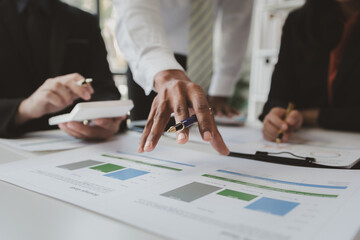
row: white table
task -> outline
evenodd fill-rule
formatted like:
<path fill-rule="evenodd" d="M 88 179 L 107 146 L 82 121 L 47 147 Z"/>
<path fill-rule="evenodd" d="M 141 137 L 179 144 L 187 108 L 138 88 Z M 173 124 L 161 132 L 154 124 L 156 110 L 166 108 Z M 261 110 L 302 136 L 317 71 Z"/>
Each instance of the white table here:
<path fill-rule="evenodd" d="M 0 240 L 67 240 L 78 239 L 95 240 L 104 239 L 108 240 L 129 239 L 145 239 L 150 240 L 154 239 L 158 240 L 163 238 L 145 231 L 81 208 L 49 197 L 38 194 L 4 182 L 0 182 Z M 47 154 L 50 152 L 35 153 L 27 152 L 15 149 L 4 145 L 0 145 L 0 164 L 38 156 Z M 184 147 L 213 152 L 210 146 L 193 143 L 187 143 Z M 176 145 L 175 141 L 166 137 L 162 137 L 161 142 L 170 145 Z"/>
<path fill-rule="evenodd" d="M 55 199 L 6 183 L 0 181 L 0 240 L 65 240 L 80 239 L 93 240 L 104 239 L 108 240 L 127 239 L 156 239 L 158 240 L 163 238 L 143 230 L 84 209 L 59 200 Z M 46 154 L 50 152 L 35 153 L 20 151 L 4 145 L 0 145 L 0 164 L 4 164 L 10 162 Z M 208 145 L 196 143 L 188 143 L 185 145 L 177 145 L 174 139 L 162 137 L 160 143 L 168 145 L 194 149 L 211 153 L 216 154 L 214 150 Z M 355 238 L 360 240 L 360 230 Z"/>

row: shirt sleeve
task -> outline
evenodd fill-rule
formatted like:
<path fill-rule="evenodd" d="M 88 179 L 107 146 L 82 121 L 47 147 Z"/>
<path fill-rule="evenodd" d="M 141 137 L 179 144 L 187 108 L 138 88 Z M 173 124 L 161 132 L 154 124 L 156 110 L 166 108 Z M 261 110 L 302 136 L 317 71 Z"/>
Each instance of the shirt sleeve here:
<path fill-rule="evenodd" d="M 116 6 L 119 18 L 116 30 L 117 41 L 126 58 L 131 69 L 135 80 L 144 90 L 147 95 L 153 90 L 153 84 L 155 75 L 160 72 L 166 70 L 184 70 L 181 66 L 175 59 L 174 54 L 168 42 L 165 32 L 161 16 L 161 10 L 159 0 L 114 0 Z"/>
<path fill-rule="evenodd" d="M 239 1 L 229 0 L 219 0 L 215 7 L 215 11 L 214 50 L 214 68 L 213 75 L 209 90 L 209 95 L 214 96 L 229 96 L 233 94 L 234 88 L 240 76 L 241 66 L 245 57 L 250 30 L 253 4 L 253 0 L 243 0 Z"/>

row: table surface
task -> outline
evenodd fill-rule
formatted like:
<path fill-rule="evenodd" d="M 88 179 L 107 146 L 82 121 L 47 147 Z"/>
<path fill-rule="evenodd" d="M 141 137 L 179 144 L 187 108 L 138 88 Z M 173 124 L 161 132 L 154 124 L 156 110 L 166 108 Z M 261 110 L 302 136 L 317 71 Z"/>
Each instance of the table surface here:
<path fill-rule="evenodd" d="M 137 239 L 158 240 L 163 238 L 135 227 L 129 225 L 62 201 L 27 190 L 11 184 L 0 181 L 0 239 L 9 240 L 55 240 L 78 239 L 94 240 L 103 239 L 111 240 L 120 239 Z M 0 164 L 48 154 L 50 152 L 34 153 L 19 150 L 4 145 L 0 145 Z M 210 146 L 196 143 L 189 143 L 180 147 L 195 149 L 208 152 L 216 153 Z M 160 142 L 167 145 L 177 145 L 174 139 L 163 137 Z"/>
<path fill-rule="evenodd" d="M 157 240 L 165 238 L 110 218 L 62 201 L 27 190 L 11 184 L 0 181 L 0 240 L 56 240 L 79 239 L 93 240 L 104 239 L 108 240 L 123 239 L 140 239 Z M 4 164 L 10 162 L 48 154 L 54 152 L 46 152 L 36 153 L 23 151 L 0 144 L 0 164 Z M 184 145 L 177 145 L 174 138 L 162 137 L 159 142 L 168 146 L 174 146 L 202 151 L 213 154 L 217 154 L 209 144 L 203 144 L 191 142 Z M 360 230 L 355 238 L 360 240 Z"/>

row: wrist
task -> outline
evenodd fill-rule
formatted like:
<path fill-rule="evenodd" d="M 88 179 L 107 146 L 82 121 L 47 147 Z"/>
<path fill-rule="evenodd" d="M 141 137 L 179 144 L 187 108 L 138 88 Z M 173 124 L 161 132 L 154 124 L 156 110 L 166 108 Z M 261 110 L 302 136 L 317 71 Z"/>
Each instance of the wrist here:
<path fill-rule="evenodd" d="M 158 92 L 166 85 L 170 83 L 171 81 L 176 80 L 176 81 L 181 80 L 186 81 L 190 81 L 187 77 L 183 70 L 165 70 L 163 71 L 162 71 L 157 74 L 156 75 L 154 79 L 154 89 Z"/>
<path fill-rule="evenodd" d="M 32 113 L 28 111 L 27 104 L 27 99 L 26 99 L 22 101 L 19 106 L 18 109 L 17 113 L 15 114 L 14 121 L 16 125 L 20 125 L 23 124 L 28 121 L 35 118 L 30 114 Z"/>
<path fill-rule="evenodd" d="M 304 125 L 309 126 L 318 126 L 319 109 L 310 109 L 306 110 L 302 110 L 301 112 L 303 116 Z"/>

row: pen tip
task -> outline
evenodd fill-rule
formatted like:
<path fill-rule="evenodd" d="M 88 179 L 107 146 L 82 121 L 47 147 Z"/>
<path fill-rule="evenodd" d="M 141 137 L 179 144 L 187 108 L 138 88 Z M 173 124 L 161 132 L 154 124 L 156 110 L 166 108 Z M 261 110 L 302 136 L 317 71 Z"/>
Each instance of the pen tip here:
<path fill-rule="evenodd" d="M 169 133 L 171 133 L 176 132 L 176 128 L 172 126 L 173 127 L 171 127 L 166 131 Z"/>

